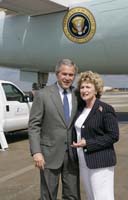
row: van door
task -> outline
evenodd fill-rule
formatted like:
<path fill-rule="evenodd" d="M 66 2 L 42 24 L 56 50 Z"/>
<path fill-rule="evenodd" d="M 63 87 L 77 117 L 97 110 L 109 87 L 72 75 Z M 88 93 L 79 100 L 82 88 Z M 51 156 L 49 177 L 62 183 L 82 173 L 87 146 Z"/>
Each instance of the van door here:
<path fill-rule="evenodd" d="M 26 129 L 28 126 L 28 122 L 30 110 L 30 103 L 26 102 L 24 97 L 25 97 L 24 93 L 20 90 L 14 85 L 9 83 L 2 83 L 3 88 L 5 93 L 6 101 L 4 111 L 4 131 L 6 132 L 18 130 L 22 129 Z"/>

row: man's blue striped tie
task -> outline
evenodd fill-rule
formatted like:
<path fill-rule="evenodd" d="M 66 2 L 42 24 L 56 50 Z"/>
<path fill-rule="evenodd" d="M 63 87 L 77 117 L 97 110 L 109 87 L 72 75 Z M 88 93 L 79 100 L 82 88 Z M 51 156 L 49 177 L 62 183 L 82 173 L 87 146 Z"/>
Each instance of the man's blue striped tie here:
<path fill-rule="evenodd" d="M 67 91 L 65 89 L 63 92 L 63 104 L 65 119 L 67 125 L 68 125 L 70 117 L 69 110 L 69 104 L 67 95 Z"/>

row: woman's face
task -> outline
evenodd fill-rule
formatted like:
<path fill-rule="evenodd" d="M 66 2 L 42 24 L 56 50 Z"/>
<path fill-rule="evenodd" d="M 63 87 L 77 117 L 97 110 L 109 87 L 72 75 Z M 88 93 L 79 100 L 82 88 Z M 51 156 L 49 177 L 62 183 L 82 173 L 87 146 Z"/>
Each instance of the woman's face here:
<path fill-rule="evenodd" d="M 97 94 L 94 84 L 93 84 L 85 81 L 81 83 L 80 90 L 80 95 L 83 100 L 87 102 L 87 101 L 91 101 L 95 99 L 96 97 L 96 92 Z"/>

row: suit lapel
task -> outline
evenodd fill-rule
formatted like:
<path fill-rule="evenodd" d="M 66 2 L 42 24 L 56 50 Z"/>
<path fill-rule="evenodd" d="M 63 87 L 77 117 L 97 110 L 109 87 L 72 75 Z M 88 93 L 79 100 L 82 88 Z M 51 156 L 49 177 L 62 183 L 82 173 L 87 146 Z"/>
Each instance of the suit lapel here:
<path fill-rule="evenodd" d="M 55 105 L 58 112 L 58 113 L 64 122 L 65 123 L 66 123 L 65 120 L 64 115 L 63 106 L 59 92 L 59 90 L 56 84 L 55 83 L 51 89 L 51 97 L 53 101 L 53 102 Z"/>
<path fill-rule="evenodd" d="M 95 114 L 99 107 L 100 103 L 101 102 L 97 99 L 96 99 L 94 104 L 91 110 L 84 123 L 85 125 L 89 119 L 91 119 L 94 114 Z M 80 113 L 79 114 L 80 116 Z"/>
<path fill-rule="evenodd" d="M 76 113 L 77 105 L 77 100 L 74 92 L 72 92 L 72 108 L 71 115 L 69 123 L 69 127 L 72 122 Z"/>

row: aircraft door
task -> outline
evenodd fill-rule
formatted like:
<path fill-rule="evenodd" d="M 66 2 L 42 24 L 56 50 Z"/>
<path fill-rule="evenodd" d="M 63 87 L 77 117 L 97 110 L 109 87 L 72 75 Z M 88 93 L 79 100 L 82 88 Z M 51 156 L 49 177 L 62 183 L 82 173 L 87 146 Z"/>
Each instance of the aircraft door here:
<path fill-rule="evenodd" d="M 4 111 L 4 131 L 6 132 L 18 130 L 22 129 L 26 129 L 28 125 L 29 114 L 30 110 L 30 104 L 26 101 L 25 100 L 25 96 L 23 92 L 18 89 L 15 85 L 8 83 L 2 83 L 3 88 L 5 93 L 6 101 Z"/>

